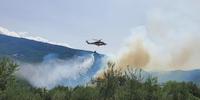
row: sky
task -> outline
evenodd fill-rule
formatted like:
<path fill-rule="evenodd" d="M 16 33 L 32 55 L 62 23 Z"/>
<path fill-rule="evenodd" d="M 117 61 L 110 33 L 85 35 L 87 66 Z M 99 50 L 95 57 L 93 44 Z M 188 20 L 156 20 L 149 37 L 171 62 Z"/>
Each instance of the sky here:
<path fill-rule="evenodd" d="M 152 70 L 159 69 L 199 69 L 200 49 L 200 15 L 199 11 L 200 7 L 200 0 L 0 0 L 0 32 L 10 34 L 14 34 L 19 37 L 24 37 L 35 40 L 50 41 L 50 43 L 63 44 L 73 48 L 94 51 L 104 54 L 113 56 L 117 58 L 119 65 L 123 66 L 130 65 L 142 67 Z M 102 39 L 109 45 L 97 48 L 99 47 L 88 45 L 84 42 L 91 39 Z"/>
<path fill-rule="evenodd" d="M 171 12 L 176 11 L 173 13 L 181 13 L 187 17 L 191 18 L 196 21 L 200 21 L 199 18 L 198 10 L 200 2 L 197 0 L 0 0 L 1 5 L 0 8 L 0 26 L 16 32 L 27 32 L 32 34 L 36 36 L 42 37 L 51 41 L 67 44 L 71 47 L 79 49 L 90 50 L 96 50 L 102 53 L 108 54 L 117 53 L 119 49 L 123 47 L 124 43 L 131 35 L 134 28 L 140 26 L 145 26 L 150 22 L 149 18 L 154 17 L 160 18 L 159 14 L 151 14 L 156 11 L 165 12 Z M 86 44 L 84 40 L 90 40 L 92 39 L 103 39 L 108 45 L 104 47 L 98 48 Z M 174 15 L 170 13 L 168 17 L 170 17 Z M 196 27 L 199 27 L 197 23 Z"/>
<path fill-rule="evenodd" d="M 149 0 L 0 0 L 1 4 L 0 9 L 0 26 L 8 29 L 12 31 L 21 32 L 28 32 L 36 36 L 39 36 L 49 40 L 70 45 L 72 47 L 80 49 L 91 50 L 98 50 L 103 53 L 108 53 L 117 52 L 117 48 L 118 50 L 121 44 L 122 45 L 124 40 L 131 34 L 131 28 L 140 25 L 144 24 L 144 19 L 148 6 L 151 6 Z M 94 39 L 103 39 L 109 45 L 101 48 L 97 48 L 93 46 L 89 46 L 85 44 L 85 40 L 89 40 Z"/>

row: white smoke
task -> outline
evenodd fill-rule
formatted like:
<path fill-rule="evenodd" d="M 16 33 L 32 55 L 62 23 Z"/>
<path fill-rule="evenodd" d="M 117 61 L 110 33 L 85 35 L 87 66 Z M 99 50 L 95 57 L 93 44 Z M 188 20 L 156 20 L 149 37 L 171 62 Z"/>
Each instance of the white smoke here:
<path fill-rule="evenodd" d="M 44 87 L 48 89 L 50 89 L 54 87 L 59 85 L 66 86 L 73 86 L 78 85 L 82 83 L 86 83 L 88 81 L 93 77 L 91 76 L 84 76 L 94 63 L 94 58 L 93 54 L 90 55 L 86 57 L 75 57 L 69 60 L 64 60 L 58 59 L 55 55 L 51 54 L 48 55 L 44 57 L 44 61 L 40 64 L 20 64 L 20 69 L 17 73 L 18 76 L 27 80 L 32 85 L 36 87 Z M 84 78 L 89 78 L 87 79 L 82 79 Z"/>
<path fill-rule="evenodd" d="M 148 10 L 146 24 L 142 26 L 137 27 L 132 30 L 132 35 L 129 40 L 127 45 L 122 53 L 119 58 L 119 66 L 124 66 L 129 65 L 146 69 L 153 70 L 163 70 L 169 69 L 167 70 L 182 69 L 193 69 L 200 68 L 200 61 L 199 63 L 200 55 L 200 13 L 198 13 L 199 6 L 200 2 L 199 0 L 169 0 L 163 1 L 155 0 L 153 1 L 157 1 L 152 9 Z"/>

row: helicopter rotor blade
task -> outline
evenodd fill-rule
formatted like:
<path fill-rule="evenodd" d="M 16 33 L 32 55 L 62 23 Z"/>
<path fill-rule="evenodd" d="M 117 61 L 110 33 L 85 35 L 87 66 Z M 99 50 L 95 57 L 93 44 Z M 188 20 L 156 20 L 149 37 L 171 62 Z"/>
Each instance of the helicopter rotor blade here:
<path fill-rule="evenodd" d="M 91 39 L 95 41 L 100 41 L 104 39 Z"/>

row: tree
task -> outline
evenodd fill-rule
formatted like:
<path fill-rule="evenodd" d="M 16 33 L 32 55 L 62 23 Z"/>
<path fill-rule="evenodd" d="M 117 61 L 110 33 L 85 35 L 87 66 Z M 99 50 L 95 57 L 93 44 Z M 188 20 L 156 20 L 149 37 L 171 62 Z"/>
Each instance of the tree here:
<path fill-rule="evenodd" d="M 8 58 L 1 58 L 0 61 L 0 91 L 6 90 L 5 89 L 8 82 L 14 80 L 15 79 L 14 76 L 14 72 L 17 70 L 18 66 L 15 62 L 14 64 L 14 61 L 13 61 Z"/>
<path fill-rule="evenodd" d="M 70 100 L 71 96 L 71 89 L 67 87 L 65 87 L 59 86 L 49 91 L 49 95 L 51 99 L 52 100 Z"/>

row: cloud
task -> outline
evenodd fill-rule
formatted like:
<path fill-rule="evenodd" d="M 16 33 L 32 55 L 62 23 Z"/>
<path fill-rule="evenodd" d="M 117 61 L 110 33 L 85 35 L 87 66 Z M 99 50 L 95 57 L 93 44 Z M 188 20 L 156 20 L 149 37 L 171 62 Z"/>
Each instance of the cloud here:
<path fill-rule="evenodd" d="M 33 40 L 41 42 L 53 44 L 58 45 L 67 46 L 65 47 L 70 47 L 68 44 L 64 43 L 62 43 L 52 42 L 44 38 L 38 36 L 34 36 L 33 34 L 26 32 L 17 32 L 11 31 L 5 28 L 1 27 L 0 28 L 0 34 L 1 34 L 5 35 L 19 38 L 23 38 L 31 40 Z"/>
<path fill-rule="evenodd" d="M 21 36 L 17 33 L 12 31 L 10 31 L 8 29 L 1 27 L 0 28 L 0 34 L 2 34 L 15 37 L 19 37 Z"/>

